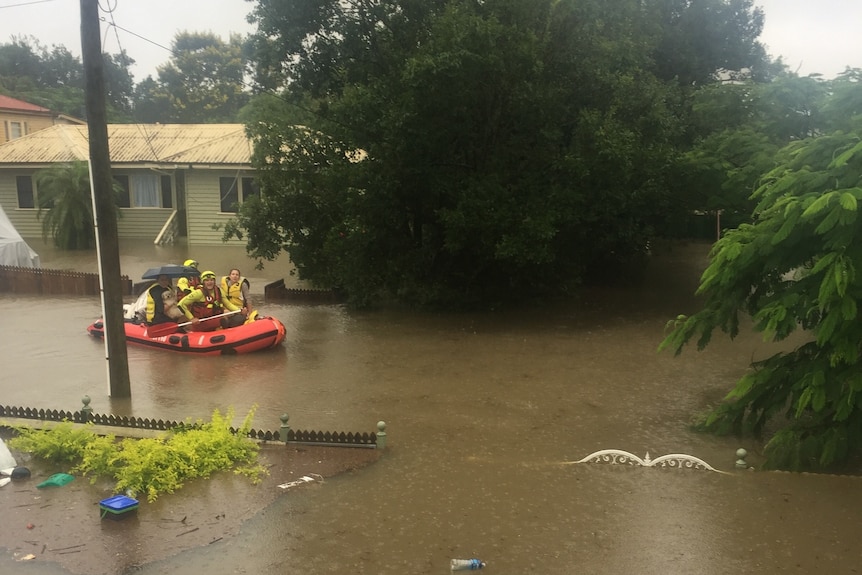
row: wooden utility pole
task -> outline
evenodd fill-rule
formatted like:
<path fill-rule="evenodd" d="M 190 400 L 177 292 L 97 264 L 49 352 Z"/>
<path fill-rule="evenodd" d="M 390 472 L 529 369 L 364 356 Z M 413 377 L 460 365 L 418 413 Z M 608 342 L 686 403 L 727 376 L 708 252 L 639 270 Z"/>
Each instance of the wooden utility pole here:
<path fill-rule="evenodd" d="M 103 311 L 103 316 L 109 383 L 109 396 L 125 398 L 131 397 L 128 357 L 125 339 L 122 291 L 117 224 L 117 208 L 114 198 L 109 154 L 101 37 L 98 13 L 98 0 L 80 0 L 82 57 L 85 85 L 85 98 L 88 127 L 91 189 L 93 198 Z"/>

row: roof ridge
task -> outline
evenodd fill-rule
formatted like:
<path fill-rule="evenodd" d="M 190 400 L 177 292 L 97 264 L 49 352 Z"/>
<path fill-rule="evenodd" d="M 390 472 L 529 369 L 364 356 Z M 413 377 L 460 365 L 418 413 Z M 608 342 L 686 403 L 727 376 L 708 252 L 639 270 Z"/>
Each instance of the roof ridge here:
<path fill-rule="evenodd" d="M 69 126 L 60 124 L 52 127 L 56 127 L 60 133 L 60 137 L 71 153 L 81 161 L 89 159 L 89 140 L 88 125 L 86 136 L 82 135 L 86 140 L 88 144 L 88 149 L 85 153 L 75 141 L 71 138 L 66 129 L 68 127 L 80 133 L 82 126 Z"/>

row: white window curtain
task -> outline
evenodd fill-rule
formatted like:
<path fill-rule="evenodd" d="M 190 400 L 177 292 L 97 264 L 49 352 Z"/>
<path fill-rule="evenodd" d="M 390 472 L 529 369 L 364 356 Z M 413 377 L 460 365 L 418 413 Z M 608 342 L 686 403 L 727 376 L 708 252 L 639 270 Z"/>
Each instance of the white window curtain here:
<path fill-rule="evenodd" d="M 159 196 L 159 180 L 158 175 L 152 174 L 131 175 L 131 187 L 134 194 L 134 207 L 160 207 Z"/>

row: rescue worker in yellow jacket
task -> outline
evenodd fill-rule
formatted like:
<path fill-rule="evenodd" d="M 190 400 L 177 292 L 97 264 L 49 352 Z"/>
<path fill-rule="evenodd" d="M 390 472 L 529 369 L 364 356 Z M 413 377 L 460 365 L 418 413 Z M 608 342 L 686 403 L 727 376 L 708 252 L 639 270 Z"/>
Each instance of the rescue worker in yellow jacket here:
<path fill-rule="evenodd" d="M 191 331 L 212 331 L 220 327 L 225 328 L 234 327 L 243 323 L 245 318 L 239 313 L 220 317 L 218 321 L 205 319 L 232 311 L 237 311 L 242 309 L 229 301 L 216 284 L 216 277 L 213 271 L 204 271 L 201 275 L 201 288 L 193 290 L 179 301 L 178 305 L 180 309 L 191 322 Z"/>
<path fill-rule="evenodd" d="M 164 323 L 172 322 L 176 323 L 176 319 L 168 316 L 165 304 L 166 299 L 164 295 L 167 291 L 170 298 L 173 298 L 173 289 L 170 277 L 166 275 L 159 275 L 156 282 L 147 289 L 147 293 L 145 313 L 145 320 L 148 325 L 154 325 Z"/>
<path fill-rule="evenodd" d="M 199 288 L 201 284 L 201 281 L 198 276 L 192 276 L 188 277 L 182 277 L 177 280 L 177 299 L 180 300 L 185 296 L 195 289 Z M 183 266 L 197 269 L 199 264 L 195 259 L 188 259 L 183 262 Z"/>

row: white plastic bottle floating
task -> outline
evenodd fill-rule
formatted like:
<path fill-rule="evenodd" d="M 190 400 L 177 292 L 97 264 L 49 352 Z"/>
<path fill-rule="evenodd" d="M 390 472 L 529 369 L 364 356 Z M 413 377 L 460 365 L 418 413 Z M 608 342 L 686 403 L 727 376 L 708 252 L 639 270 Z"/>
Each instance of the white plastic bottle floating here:
<path fill-rule="evenodd" d="M 481 560 L 473 558 L 474 559 L 451 559 L 450 571 L 457 571 L 476 570 L 484 568 L 486 564 Z"/>

